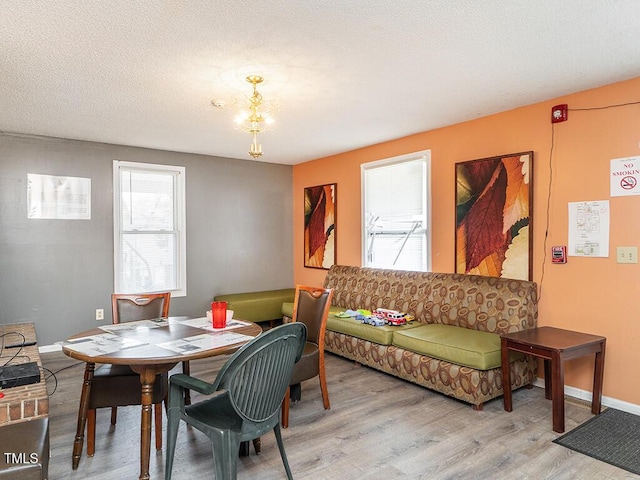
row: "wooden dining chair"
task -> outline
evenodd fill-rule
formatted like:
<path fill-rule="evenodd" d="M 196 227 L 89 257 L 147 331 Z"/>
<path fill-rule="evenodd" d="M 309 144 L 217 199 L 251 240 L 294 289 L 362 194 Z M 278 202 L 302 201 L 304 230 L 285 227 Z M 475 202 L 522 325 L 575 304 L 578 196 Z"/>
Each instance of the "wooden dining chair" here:
<path fill-rule="evenodd" d="M 103 364 L 95 369 L 89 397 L 86 423 L 87 427 L 87 456 L 93 456 L 95 452 L 95 440 L 96 410 L 100 408 L 111 407 L 111 424 L 115 426 L 117 419 L 117 406 L 141 405 L 141 387 L 140 376 L 129 367 L 124 365 Z M 129 295 L 131 294 L 112 294 L 112 323 L 116 324 L 126 322 L 168 317 L 170 301 L 170 292 L 164 293 Z M 153 398 L 155 421 L 155 440 L 157 449 L 162 449 L 162 401 L 166 402 L 168 391 L 168 374 L 164 373 L 156 376 L 153 388 Z"/>
<path fill-rule="evenodd" d="M 290 401 L 292 396 L 299 400 L 301 382 L 312 378 L 319 377 L 320 387 L 325 411 L 330 409 L 330 404 L 326 380 L 324 353 L 324 348 L 326 324 L 334 290 L 315 287 L 298 285 L 295 292 L 293 316 L 293 322 L 301 322 L 306 325 L 308 334 L 302 357 L 296 364 L 294 368 L 289 388 L 282 404 L 281 420 L 283 428 L 288 428 L 289 412 Z"/>

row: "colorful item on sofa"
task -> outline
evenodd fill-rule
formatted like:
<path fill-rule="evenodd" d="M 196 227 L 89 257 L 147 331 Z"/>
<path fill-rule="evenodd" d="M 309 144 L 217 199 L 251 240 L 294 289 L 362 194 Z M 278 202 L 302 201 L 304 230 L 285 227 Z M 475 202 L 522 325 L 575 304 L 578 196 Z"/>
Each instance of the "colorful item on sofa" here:
<path fill-rule="evenodd" d="M 354 310 L 348 309 L 335 314 L 333 315 L 338 318 L 353 318 L 363 323 L 375 326 L 382 326 L 386 324 L 396 326 L 403 325 L 414 320 L 415 316 L 394 310 L 378 308 L 373 312 L 366 309 L 362 309 Z"/>
<path fill-rule="evenodd" d="M 384 321 L 384 323 L 395 326 L 404 325 L 407 323 L 406 314 L 400 312 L 396 310 L 392 310 L 388 309 L 378 308 L 373 314 L 375 317 Z"/>
<path fill-rule="evenodd" d="M 385 321 L 384 319 L 379 318 L 375 316 L 362 316 L 362 320 L 361 318 L 362 323 L 371 325 L 375 327 L 377 327 L 384 326 L 386 322 Z"/>

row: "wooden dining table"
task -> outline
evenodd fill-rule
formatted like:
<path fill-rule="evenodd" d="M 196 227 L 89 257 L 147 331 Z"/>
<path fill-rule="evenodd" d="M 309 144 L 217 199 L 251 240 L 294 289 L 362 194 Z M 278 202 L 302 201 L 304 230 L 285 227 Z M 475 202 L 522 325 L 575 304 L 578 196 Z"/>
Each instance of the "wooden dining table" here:
<path fill-rule="evenodd" d="M 77 470 L 82 452 L 90 392 L 96 363 L 126 365 L 140 375 L 141 395 L 140 480 L 150 479 L 149 469 L 151 438 L 153 385 L 157 375 L 171 370 L 177 363 L 232 353 L 252 338 L 257 336 L 263 331 L 259 325 L 249 322 L 239 327 L 217 331 L 210 331 L 187 324 L 193 320 L 186 317 L 170 317 L 166 319 L 160 319 L 141 322 L 131 322 L 111 331 L 107 331 L 97 328 L 85 331 L 74 335 L 64 342 L 62 348 L 65 354 L 86 363 L 79 408 L 78 422 L 72 457 L 72 468 Z M 91 351 L 83 347 L 89 344 L 96 335 L 105 338 L 105 334 L 117 335 L 116 342 L 122 341 L 122 348 L 108 353 L 100 353 L 98 349 Z M 180 349 L 174 346 L 193 341 L 198 336 L 202 342 L 199 347 Z M 241 334 L 236 343 L 219 345 L 235 338 L 227 334 Z M 208 335 L 212 338 L 205 337 L 201 335 Z"/>

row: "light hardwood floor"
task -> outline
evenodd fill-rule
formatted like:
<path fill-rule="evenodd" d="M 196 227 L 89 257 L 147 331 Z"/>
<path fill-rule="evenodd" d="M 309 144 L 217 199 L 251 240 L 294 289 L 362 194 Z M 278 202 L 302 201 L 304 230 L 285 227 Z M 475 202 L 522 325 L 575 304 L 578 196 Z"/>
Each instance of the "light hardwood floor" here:
<path fill-rule="evenodd" d="M 283 431 L 285 447 L 295 479 L 334 480 L 444 479 L 636 479 L 640 477 L 552 443 L 559 436 L 551 429 L 551 405 L 541 388 L 521 389 L 514 392 L 514 412 L 503 411 L 501 398 L 487 403 L 483 411 L 476 412 L 469 405 L 333 355 L 327 354 L 327 371 L 331 410 L 324 410 L 317 380 L 303 383 L 302 401 L 291 406 L 290 427 Z M 111 429 L 108 410 L 98 410 L 95 457 L 89 458 L 84 453 L 77 471 L 71 470 L 71 455 L 76 426 L 77 410 L 84 366 L 60 353 L 42 353 L 43 366 L 56 373 L 57 389 L 50 398 L 51 458 L 49 472 L 49 480 L 67 479 L 118 480 L 138 478 L 140 407 L 119 408 L 117 427 Z M 183 423 L 180 428 L 173 480 L 214 478 L 212 454 L 208 439 L 198 431 L 186 428 Z M 273 434 L 262 437 L 262 455 L 239 458 L 238 479 L 286 479 Z M 566 425 L 567 431 L 592 417 L 589 407 L 568 400 L 566 407 Z M 223 359 L 191 361 L 192 375 L 212 381 Z M 150 470 L 152 479 L 164 479 L 164 451 L 152 451 Z M 47 382 L 50 393 L 56 384 L 51 377 Z"/>

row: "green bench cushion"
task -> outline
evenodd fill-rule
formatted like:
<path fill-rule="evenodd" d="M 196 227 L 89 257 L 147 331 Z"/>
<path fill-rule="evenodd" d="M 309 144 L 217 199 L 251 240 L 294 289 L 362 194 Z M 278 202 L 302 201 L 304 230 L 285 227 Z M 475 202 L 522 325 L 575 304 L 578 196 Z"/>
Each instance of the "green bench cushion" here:
<path fill-rule="evenodd" d="M 412 329 L 418 327 L 423 324 L 414 322 L 401 326 L 394 326 L 386 325 L 377 327 L 368 324 L 364 324 L 360 321 L 352 318 L 340 318 L 330 314 L 327 321 L 327 329 L 339 333 L 345 334 L 382 345 L 391 345 L 393 335 L 398 332 Z M 346 310 L 341 308 L 336 313 Z"/>
<path fill-rule="evenodd" d="M 265 291 L 219 295 L 214 297 L 215 301 L 227 301 L 227 308 L 234 311 L 234 318 L 254 322 L 258 322 L 276 320 L 282 318 L 281 313 L 283 302 L 293 302 L 295 292 L 294 288 Z"/>
<path fill-rule="evenodd" d="M 294 303 L 292 302 L 284 302 L 281 307 L 281 315 L 286 317 L 293 318 L 293 311 Z"/>
<path fill-rule="evenodd" d="M 427 356 L 457 364 L 481 370 L 493 369 L 501 366 L 501 340 L 499 335 L 455 326 L 436 324 L 420 325 L 419 327 L 393 334 L 393 345 Z"/>

